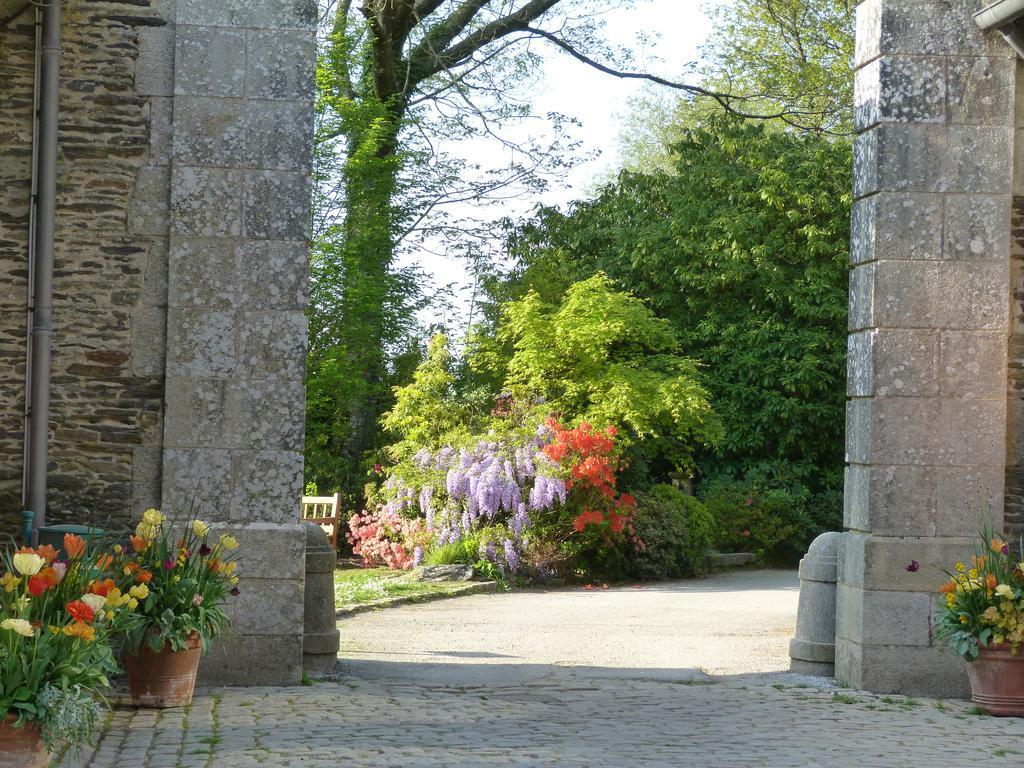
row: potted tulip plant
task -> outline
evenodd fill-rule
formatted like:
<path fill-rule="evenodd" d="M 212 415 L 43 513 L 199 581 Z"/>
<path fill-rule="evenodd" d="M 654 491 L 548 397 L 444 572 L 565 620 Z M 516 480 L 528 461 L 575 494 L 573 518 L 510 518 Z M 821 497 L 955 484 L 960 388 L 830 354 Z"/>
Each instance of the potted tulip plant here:
<path fill-rule="evenodd" d="M 138 604 L 98 578 L 113 557 L 96 548 L 87 553 L 84 539 L 68 534 L 63 540 L 67 560 L 59 560 L 55 547 L 22 548 L 0 556 L 0 685 L 0 753 L 4 764 L 31 767 L 48 765 L 48 752 L 64 749 L 75 751 L 90 740 L 100 726 L 105 704 L 99 692 L 109 685 L 109 677 L 119 670 L 110 641 L 131 622 L 131 607 Z"/>
<path fill-rule="evenodd" d="M 953 651 L 966 659 L 973 701 L 994 716 L 1024 716 L 1024 654 L 1019 652 L 1024 638 L 1024 563 L 1020 561 L 1020 550 L 1011 548 L 1005 538 L 986 529 L 969 563 L 958 562 L 947 574 L 950 578 L 940 589 L 944 599 L 937 621 L 937 634 L 946 640 Z"/>
<path fill-rule="evenodd" d="M 163 707 L 183 706 L 191 703 L 200 656 L 208 651 L 211 639 L 227 629 L 230 621 L 222 609 L 229 595 L 238 596 L 236 540 L 228 534 L 215 535 L 208 524 L 191 514 L 183 527 L 175 527 L 156 509 L 146 511 L 129 543 L 115 559 L 114 569 L 121 592 L 139 597 L 138 619 L 129 626 L 124 637 L 125 661 L 133 703 L 138 706 Z"/>

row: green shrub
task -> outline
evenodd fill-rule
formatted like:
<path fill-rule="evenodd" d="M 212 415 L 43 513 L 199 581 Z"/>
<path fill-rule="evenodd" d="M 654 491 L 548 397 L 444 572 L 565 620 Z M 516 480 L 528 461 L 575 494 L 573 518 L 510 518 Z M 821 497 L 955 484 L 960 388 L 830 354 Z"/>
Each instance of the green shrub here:
<path fill-rule="evenodd" d="M 724 552 L 752 552 L 766 563 L 776 565 L 793 565 L 801 557 L 814 534 L 818 532 L 808 512 L 810 494 L 789 489 L 759 489 L 748 483 L 736 482 L 721 482 L 706 488 L 704 503 L 714 522 L 713 541 L 716 548 Z"/>
<path fill-rule="evenodd" d="M 654 485 L 648 491 L 637 495 L 637 506 L 633 521 L 633 528 L 636 539 L 629 541 L 623 554 L 623 571 L 631 578 L 650 580 L 674 578 L 693 575 L 700 572 L 706 554 L 710 546 L 714 521 L 702 502 L 670 485 Z"/>

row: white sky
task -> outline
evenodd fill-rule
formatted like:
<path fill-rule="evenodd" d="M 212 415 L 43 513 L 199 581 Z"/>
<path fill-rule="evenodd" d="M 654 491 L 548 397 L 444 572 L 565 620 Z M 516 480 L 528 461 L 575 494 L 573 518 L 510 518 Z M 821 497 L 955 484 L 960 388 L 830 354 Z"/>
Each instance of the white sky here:
<path fill-rule="evenodd" d="M 571 126 L 571 135 L 581 140 L 583 151 L 597 150 L 601 155 L 573 168 L 559 184 L 554 184 L 539 198 L 511 201 L 504 206 L 503 213 L 514 217 L 526 213 L 538 203 L 559 204 L 584 197 L 596 180 L 618 169 L 617 138 L 620 132 L 621 118 L 630 97 L 641 94 L 646 87 L 643 81 L 620 79 L 601 73 L 548 45 L 540 49 L 546 52 L 542 86 L 533 99 L 534 114 L 557 112 L 579 119 L 581 127 Z M 611 43 L 633 49 L 637 68 L 670 79 L 680 79 L 685 66 L 699 59 L 699 47 L 710 34 L 711 26 L 705 11 L 714 0 L 637 0 L 635 7 L 606 13 L 604 35 Z M 405 263 L 416 262 L 432 277 L 437 286 L 453 283 L 461 289 L 464 306 L 459 313 L 464 315 L 470 281 L 463 263 L 458 258 L 417 251 L 404 259 Z M 488 151 L 478 146 L 465 145 L 471 159 L 475 152 Z"/>

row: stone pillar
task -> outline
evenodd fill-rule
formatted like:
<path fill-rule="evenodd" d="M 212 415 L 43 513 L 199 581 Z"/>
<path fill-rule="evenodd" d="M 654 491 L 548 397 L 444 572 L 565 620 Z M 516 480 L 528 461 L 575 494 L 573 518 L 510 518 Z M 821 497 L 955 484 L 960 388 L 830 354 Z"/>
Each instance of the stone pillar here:
<path fill-rule="evenodd" d="M 162 491 L 163 507 L 174 518 L 185 514 L 194 495 L 202 516 L 235 533 L 243 549 L 241 594 L 232 610 L 233 630 L 202 664 L 202 678 L 206 683 L 287 684 L 301 680 L 305 532 L 298 522 L 303 473 L 305 326 L 315 51 L 313 3 L 260 0 L 184 0 L 178 3 L 175 26 L 161 38 L 174 63 L 172 87 L 173 137 L 169 172 L 170 200 L 166 389 Z"/>
<path fill-rule="evenodd" d="M 974 534 L 988 517 L 997 528 L 1002 522 L 1003 480 L 1006 457 L 1006 369 L 1009 293 L 1009 235 L 1013 165 L 1015 60 L 999 36 L 985 36 L 973 25 L 974 0 L 865 0 L 857 11 L 856 128 L 849 351 L 845 525 L 850 529 L 838 551 L 836 677 L 842 684 L 870 690 L 942 695 L 960 694 L 967 686 L 962 661 L 940 646 L 932 629 L 942 568 L 970 552 Z M 906 569 L 915 560 L 920 570 Z"/>

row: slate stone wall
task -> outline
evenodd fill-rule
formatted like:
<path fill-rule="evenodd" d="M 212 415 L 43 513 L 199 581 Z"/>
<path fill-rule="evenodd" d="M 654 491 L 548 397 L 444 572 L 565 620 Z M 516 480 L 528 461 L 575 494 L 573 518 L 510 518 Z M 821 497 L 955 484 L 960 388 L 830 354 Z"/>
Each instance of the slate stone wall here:
<path fill-rule="evenodd" d="M 1007 342 L 1010 330 L 1010 226 L 1014 172 L 1016 56 L 998 35 L 985 35 L 973 25 L 973 0 L 864 0 L 857 9 L 856 138 L 851 274 L 845 523 L 849 530 L 838 552 L 836 676 L 843 684 L 872 690 L 941 695 L 960 695 L 967 689 L 963 664 L 933 636 L 940 568 L 970 554 L 974 534 L 987 519 L 1001 527 L 1007 459 Z M 920 570 L 906 570 L 916 560 Z"/>
<path fill-rule="evenodd" d="M 162 437 L 163 355 L 167 246 L 167 190 L 151 189 L 152 170 L 169 162 L 158 141 L 153 141 L 153 113 L 159 109 L 140 82 L 140 43 L 153 29 L 166 28 L 170 20 L 167 6 L 159 2 L 70 2 L 65 4 L 62 38 L 61 120 L 54 287 L 54 339 L 49 500 L 49 522 L 94 520 L 118 528 L 135 512 L 159 503 L 159 456 Z M 21 501 L 27 280 L 28 205 L 30 192 L 32 85 L 35 11 L 29 7 L 0 29 L 0 214 L 0 372 L 0 534 L 16 532 Z"/>

